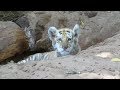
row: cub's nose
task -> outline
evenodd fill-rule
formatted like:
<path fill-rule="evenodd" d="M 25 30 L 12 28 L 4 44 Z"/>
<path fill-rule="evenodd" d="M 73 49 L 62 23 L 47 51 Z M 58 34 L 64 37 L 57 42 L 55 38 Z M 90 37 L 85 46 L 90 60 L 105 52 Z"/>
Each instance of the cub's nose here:
<path fill-rule="evenodd" d="M 65 51 L 68 47 L 69 46 L 63 46 L 63 48 Z"/>

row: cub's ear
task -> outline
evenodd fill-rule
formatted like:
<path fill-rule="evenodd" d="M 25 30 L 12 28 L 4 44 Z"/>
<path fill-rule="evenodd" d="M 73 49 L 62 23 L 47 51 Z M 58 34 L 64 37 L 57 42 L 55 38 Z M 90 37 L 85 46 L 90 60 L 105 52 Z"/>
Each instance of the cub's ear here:
<path fill-rule="evenodd" d="M 80 34 L 80 28 L 78 24 L 76 24 L 73 29 L 74 35 L 77 39 L 78 38 Z"/>
<path fill-rule="evenodd" d="M 55 36 L 57 29 L 54 27 L 50 27 L 48 30 L 48 38 L 49 36 L 50 40 L 52 40 L 56 37 Z"/>

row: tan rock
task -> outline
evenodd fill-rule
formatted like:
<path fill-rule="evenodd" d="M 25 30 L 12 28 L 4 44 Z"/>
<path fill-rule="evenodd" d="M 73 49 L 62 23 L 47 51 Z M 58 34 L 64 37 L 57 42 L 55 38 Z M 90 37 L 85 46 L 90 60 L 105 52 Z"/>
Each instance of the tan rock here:
<path fill-rule="evenodd" d="M 18 26 L 14 23 L 10 21 L 4 22 L 1 21 L 0 24 L 0 61 L 2 61 L 17 54 L 21 54 L 22 53 L 26 50 L 27 50 L 28 46 L 28 44 L 27 40 L 25 36 L 25 33 L 21 30 L 19 26 Z"/>

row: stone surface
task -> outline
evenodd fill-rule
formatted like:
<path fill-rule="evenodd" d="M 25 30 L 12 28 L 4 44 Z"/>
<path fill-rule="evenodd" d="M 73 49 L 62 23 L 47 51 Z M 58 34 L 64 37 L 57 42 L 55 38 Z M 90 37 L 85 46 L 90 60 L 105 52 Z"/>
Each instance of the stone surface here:
<path fill-rule="evenodd" d="M 25 34 L 20 28 L 20 27 L 13 22 L 9 21 L 6 22 L 0 21 L 0 61 L 2 61 L 6 59 L 15 55 L 23 53 L 24 51 L 28 49 L 28 44 Z"/>
<path fill-rule="evenodd" d="M 84 28 L 81 33 L 80 40 L 80 42 L 79 40 L 82 49 L 85 49 L 92 45 L 96 45 L 95 44 L 100 42 L 117 34 L 120 30 L 119 27 L 120 29 L 120 13 L 119 11 L 107 12 L 107 11 L 105 12 L 99 11 L 97 15 L 97 16 L 87 19 L 89 18 L 84 17 Z"/>
<path fill-rule="evenodd" d="M 30 33 L 28 37 L 30 38 L 29 41 L 31 45 L 29 45 L 31 49 L 31 50 L 36 51 L 42 52 L 51 51 L 52 49 L 51 41 L 49 40 L 47 32 L 49 27 L 53 26 L 57 28 L 63 28 L 65 27 L 70 28 L 72 29 L 76 23 L 80 25 L 81 29 L 81 33 L 80 37 L 79 42 L 80 45 L 82 50 L 87 48 L 92 45 L 96 45 L 95 44 L 100 42 L 114 35 L 118 32 L 119 32 L 120 20 L 120 12 L 118 11 L 113 11 L 109 12 L 105 11 L 73 11 L 75 12 L 67 11 L 34 11 L 27 13 L 24 19 L 20 20 L 23 22 L 23 21 L 29 23 L 25 26 L 28 27 L 28 25 L 31 29 Z M 20 26 L 25 27 L 22 23 Z M 31 43 L 31 41 L 33 42 L 34 40 L 34 43 Z M 25 32 L 28 33 L 30 32 Z"/>
<path fill-rule="evenodd" d="M 87 16 L 89 17 L 87 18 L 91 18 L 96 16 L 97 15 L 97 11 L 86 11 L 83 13 Z"/>
<path fill-rule="evenodd" d="M 21 11 L 0 11 L 0 21 L 15 21 L 16 20 L 22 16 L 25 16 L 23 15 L 27 12 L 23 11 L 25 12 Z"/>

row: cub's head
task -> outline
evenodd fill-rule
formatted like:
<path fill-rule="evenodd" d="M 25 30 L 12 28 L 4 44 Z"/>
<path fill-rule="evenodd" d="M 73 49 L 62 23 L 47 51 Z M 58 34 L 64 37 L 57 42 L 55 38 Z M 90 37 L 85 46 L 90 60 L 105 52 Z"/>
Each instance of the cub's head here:
<path fill-rule="evenodd" d="M 57 52 L 58 54 L 58 56 L 62 56 L 69 55 L 73 52 L 75 52 L 76 49 L 76 53 L 77 52 L 79 48 L 78 47 L 78 40 L 80 32 L 80 29 L 78 24 L 76 24 L 73 29 L 66 28 L 58 29 L 54 28 L 56 27 L 50 27 L 48 30 L 48 35 L 51 41 L 52 41 L 52 45 Z"/>

